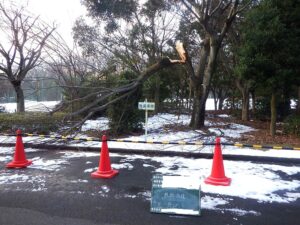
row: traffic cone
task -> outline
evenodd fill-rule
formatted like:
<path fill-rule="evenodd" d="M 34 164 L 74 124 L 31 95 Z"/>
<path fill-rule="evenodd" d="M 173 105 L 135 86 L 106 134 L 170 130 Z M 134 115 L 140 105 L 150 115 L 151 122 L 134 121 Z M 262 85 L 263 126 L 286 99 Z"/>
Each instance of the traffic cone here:
<path fill-rule="evenodd" d="M 207 184 L 229 186 L 231 182 L 231 178 L 226 177 L 225 174 L 224 170 L 223 159 L 221 150 L 220 139 L 218 136 L 216 139 L 216 141 L 214 153 L 212 169 L 211 174 L 210 176 L 206 178 L 204 182 Z"/>
<path fill-rule="evenodd" d="M 18 129 L 16 132 L 17 136 L 15 148 L 14 158 L 12 162 L 8 163 L 6 166 L 6 168 L 24 168 L 32 164 L 32 162 L 31 160 L 27 160 L 25 154 L 24 147 L 22 139 L 22 131 Z"/>
<path fill-rule="evenodd" d="M 102 144 L 100 157 L 99 166 L 98 170 L 90 174 L 94 178 L 111 178 L 118 174 L 120 172 L 116 170 L 112 170 L 110 162 L 108 147 L 107 142 L 107 138 L 104 134 L 102 137 Z"/>

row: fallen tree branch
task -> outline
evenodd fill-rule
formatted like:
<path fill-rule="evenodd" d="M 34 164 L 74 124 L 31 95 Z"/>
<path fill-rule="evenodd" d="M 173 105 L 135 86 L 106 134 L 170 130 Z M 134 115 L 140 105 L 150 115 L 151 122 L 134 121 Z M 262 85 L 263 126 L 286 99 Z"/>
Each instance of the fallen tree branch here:
<path fill-rule="evenodd" d="M 83 125 L 85 121 L 91 118 L 96 112 L 100 112 L 106 109 L 111 105 L 135 93 L 136 90 L 148 79 L 153 75 L 159 71 L 174 65 L 181 64 L 185 64 L 188 58 L 187 53 L 184 48 L 183 44 L 180 42 L 176 42 L 176 49 L 181 59 L 172 60 L 168 58 L 163 58 L 158 62 L 152 65 L 146 69 L 143 73 L 139 75 L 137 79 L 128 84 L 114 88 L 105 88 L 105 91 L 99 92 L 90 93 L 84 97 L 67 101 L 64 101 L 55 108 L 51 113 L 53 113 L 63 109 L 72 103 L 81 101 L 89 99 L 94 96 L 98 97 L 92 102 L 74 112 L 70 113 L 64 117 L 64 121 L 68 120 L 75 116 L 81 115 L 86 113 L 87 115 L 82 119 L 67 130 L 69 132 L 75 129 L 79 129 Z M 116 96 L 116 98 L 109 100 L 110 98 Z"/>

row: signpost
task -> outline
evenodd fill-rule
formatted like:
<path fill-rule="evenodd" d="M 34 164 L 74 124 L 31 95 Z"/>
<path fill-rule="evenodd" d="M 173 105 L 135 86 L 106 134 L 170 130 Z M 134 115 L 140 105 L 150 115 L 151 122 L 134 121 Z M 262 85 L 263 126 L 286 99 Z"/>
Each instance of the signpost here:
<path fill-rule="evenodd" d="M 200 182 L 191 177 L 171 176 L 166 176 L 154 175 L 152 181 L 151 207 L 151 212 L 158 213 L 178 214 L 199 216 L 201 215 L 200 200 Z"/>
<path fill-rule="evenodd" d="M 155 110 L 155 103 L 153 102 L 147 102 L 147 99 L 145 99 L 145 102 L 139 102 L 138 105 L 138 109 L 141 110 L 145 110 L 145 136 L 147 136 L 148 130 L 148 110 Z"/>

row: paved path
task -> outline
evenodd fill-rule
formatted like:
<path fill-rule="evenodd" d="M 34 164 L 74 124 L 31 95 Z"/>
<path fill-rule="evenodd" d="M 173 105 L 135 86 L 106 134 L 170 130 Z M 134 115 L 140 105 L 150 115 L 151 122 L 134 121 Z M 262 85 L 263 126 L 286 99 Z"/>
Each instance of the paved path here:
<path fill-rule="evenodd" d="M 84 156 L 78 157 L 65 157 L 69 154 L 56 151 L 34 151 L 27 153 L 27 158 L 35 158 L 37 166 L 19 170 L 8 170 L 4 168 L 6 153 L 0 154 L 2 161 L 0 159 L 0 225 L 92 225 L 96 224 L 105 225 L 195 225 L 203 224 L 208 225 L 223 225 L 227 224 L 234 225 L 278 225 L 294 225 L 299 221 L 300 199 L 292 203 L 259 203 L 255 200 L 230 197 L 230 202 L 223 209 L 221 205 L 217 210 L 203 209 L 201 217 L 191 216 L 179 216 L 150 213 L 150 200 L 151 178 L 156 168 L 161 167 L 160 163 L 142 158 L 134 159 L 129 163 L 124 161 L 124 156 L 117 156 L 111 157 L 111 163 L 124 164 L 117 177 L 107 180 L 90 178 L 90 169 L 98 165 L 99 156 L 95 154 L 89 157 Z M 236 212 L 227 210 L 231 208 L 240 209 L 249 213 L 240 215 Z M 218 199 L 224 197 L 215 194 L 205 194 Z M 293 175 L 292 179 L 300 179 L 300 173 Z M 39 164 L 43 159 L 48 166 L 43 166 Z M 299 194 L 300 190 L 296 190 Z"/>

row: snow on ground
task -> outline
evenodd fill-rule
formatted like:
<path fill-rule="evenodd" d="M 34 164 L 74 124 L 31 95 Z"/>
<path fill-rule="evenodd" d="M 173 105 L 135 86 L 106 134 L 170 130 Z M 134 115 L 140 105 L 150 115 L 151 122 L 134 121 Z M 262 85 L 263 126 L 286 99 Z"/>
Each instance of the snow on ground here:
<path fill-rule="evenodd" d="M 228 142 L 228 138 L 239 137 L 244 133 L 255 130 L 248 126 L 232 123 L 227 124 L 225 128 L 217 128 L 214 126 L 220 126 L 219 122 L 214 124 L 207 122 L 209 133 L 205 133 L 200 130 L 193 130 L 173 132 L 165 128 L 165 125 L 172 124 L 180 124 L 187 125 L 190 118 L 186 115 L 179 116 L 171 114 L 159 114 L 149 118 L 149 132 L 147 136 L 143 134 L 138 136 L 129 136 L 124 140 L 139 141 L 158 141 L 162 142 L 167 141 L 175 141 L 198 142 L 214 142 L 216 136 L 221 136 L 221 142 L 224 143 Z M 191 145 L 152 144 L 151 144 L 116 142 L 109 142 L 109 148 L 116 148 L 142 150 L 165 151 L 195 152 L 212 153 L 214 149 L 214 146 Z M 245 155 L 271 157 L 300 158 L 300 151 L 290 150 L 256 150 L 248 148 L 240 148 L 232 146 L 223 146 L 222 149 L 224 155 Z M 105 118 L 101 118 L 98 120 L 90 120 L 85 123 L 84 130 L 91 129 L 97 129 L 100 127 L 105 130 L 107 129 L 108 120 Z M 73 141 L 67 144 L 76 147 L 95 147 L 100 148 L 101 142 L 96 141 L 80 142 Z M 23 143 L 48 143 L 55 140 L 49 138 L 31 137 L 23 137 Z M 15 143 L 15 137 L 0 136 L 0 142 L 8 142 Z M 78 137 L 86 137 L 86 135 L 79 134 Z M 54 143 L 59 144 L 61 143 L 55 142 Z M 28 151 L 34 151 L 33 149 Z"/>
<path fill-rule="evenodd" d="M 66 160 L 62 159 L 49 160 L 41 159 L 40 157 L 36 157 L 30 160 L 34 161 L 33 162 L 31 166 L 30 164 L 30 168 L 34 168 L 42 170 L 52 171 L 56 171 L 60 170 L 63 165 L 67 165 L 70 163 Z"/>
<path fill-rule="evenodd" d="M 299 173 L 300 173 L 300 166 L 283 166 L 267 164 L 257 164 L 253 162 L 224 161 L 226 175 L 232 179 L 231 185 L 227 187 L 208 185 L 204 183 L 204 179 L 210 174 L 212 161 L 207 159 L 193 159 L 177 157 L 151 157 L 140 155 L 127 155 L 111 154 L 111 157 L 121 157 L 120 162 L 111 164 L 114 169 L 125 170 L 135 170 L 133 162 L 136 160 L 144 160 L 144 169 L 152 169 L 154 174 L 159 174 L 171 176 L 187 176 L 192 177 L 196 182 L 200 182 L 202 191 L 204 195 L 201 200 L 202 208 L 218 210 L 221 210 L 220 206 L 230 204 L 232 197 L 238 197 L 248 199 L 255 199 L 258 203 L 265 202 L 271 202 L 288 203 L 300 198 L 300 194 L 295 192 L 300 186 L 300 181 L 288 178 Z M 226 142 L 228 137 L 238 137 L 242 134 L 253 130 L 253 128 L 235 123 L 225 124 L 206 122 L 210 132 L 205 139 L 201 139 L 204 133 L 201 130 L 172 132 L 164 126 L 173 124 L 182 125 L 187 125 L 189 121 L 190 117 L 185 115 L 180 116 L 171 114 L 159 114 L 149 118 L 148 131 L 148 135 L 132 136 L 127 137 L 128 140 L 169 141 L 206 141 L 213 142 L 216 135 L 223 135 L 220 142 Z M 33 164 L 29 168 L 43 171 L 48 170 L 56 172 L 69 165 L 69 160 L 73 158 L 86 157 L 87 159 L 86 165 L 90 165 L 90 168 L 81 171 L 86 174 L 97 170 L 97 165 L 93 165 L 88 159 L 90 157 L 97 157 L 100 153 L 63 151 L 62 150 L 60 159 L 52 160 L 47 160 L 37 157 L 33 159 Z M 108 142 L 109 148 L 116 148 L 163 151 L 167 150 L 178 151 L 201 152 L 212 153 L 214 146 L 189 146 L 185 145 L 125 143 L 119 142 Z M 257 150 L 246 148 L 241 148 L 230 146 L 222 146 L 223 155 L 248 155 L 293 158 L 300 158 L 300 151 L 284 150 Z M 5 171 L 0 173 L 0 184 L 9 183 L 27 182 L 35 184 L 35 191 L 43 191 L 47 189 L 44 176 L 30 177 L 21 174 L 11 175 L 11 173 Z M 108 129 L 108 121 L 105 117 L 100 119 L 87 121 L 82 128 L 82 132 L 91 129 L 102 131 Z M 6 163 L 12 160 L 14 148 L 0 148 L 0 163 Z M 238 215 L 248 214 L 257 215 L 259 212 L 240 209 L 222 208 L 222 210 L 232 211 Z M 115 196 L 117 198 L 125 197 L 130 198 L 142 197 L 149 200 L 151 195 L 150 190 L 137 195 Z M 24 137 L 23 142 L 38 143 L 51 140 L 37 137 Z M 100 147 L 101 142 L 89 142 L 79 143 L 73 142 L 69 145 L 78 146 L 89 146 Z M 98 192 L 101 196 L 105 197 L 110 190 L 107 186 L 102 186 Z M 10 137 L 0 136 L 0 142 L 15 142 L 15 137 Z M 69 182 L 85 183 L 87 181 L 73 180 Z M 41 151 L 36 149 L 26 149 L 26 152 Z M 220 125 L 226 125 L 226 129 L 220 128 L 213 127 Z M 159 163 L 160 167 L 154 167 L 153 163 Z M 84 193 L 81 191 L 75 190 L 74 193 Z M 45 103 L 47 109 L 51 106 L 47 103 Z M 286 179 L 280 178 L 283 173 Z M 9 104 L 6 110 L 10 111 Z M 228 116 L 224 115 L 220 116 L 224 118 Z"/>
<path fill-rule="evenodd" d="M 54 108 L 54 106 L 58 104 L 60 102 L 58 101 L 40 101 L 42 102 L 32 101 L 26 100 L 25 103 L 25 110 L 28 111 L 45 111 L 47 112 Z M 2 103 L 4 104 L 0 104 L 0 106 L 2 106 L 4 107 L 6 112 L 11 113 L 15 112 L 16 110 L 16 103 Z"/>
<path fill-rule="evenodd" d="M 256 130 L 252 128 L 251 127 L 239 124 L 230 124 L 229 127 L 229 129 L 211 128 L 209 128 L 209 130 L 212 134 L 213 133 L 218 136 L 222 136 L 234 138 L 238 138 L 241 137 L 241 134 L 249 132 Z"/>

